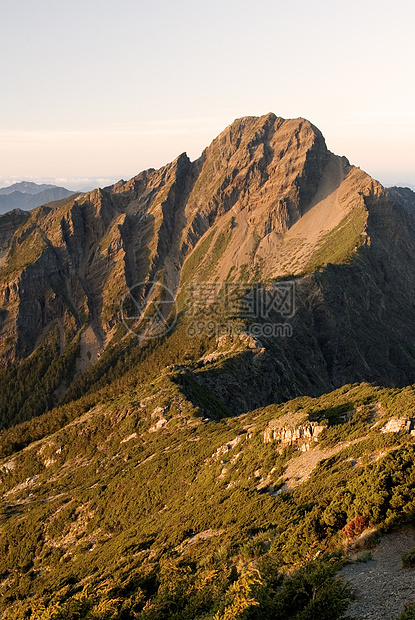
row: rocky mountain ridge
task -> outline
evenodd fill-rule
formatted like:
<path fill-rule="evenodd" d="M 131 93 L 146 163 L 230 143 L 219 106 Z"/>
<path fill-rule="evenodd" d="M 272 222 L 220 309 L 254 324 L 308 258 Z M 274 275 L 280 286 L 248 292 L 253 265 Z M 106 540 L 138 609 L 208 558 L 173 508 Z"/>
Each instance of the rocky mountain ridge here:
<path fill-rule="evenodd" d="M 415 380 L 414 304 L 415 290 L 413 268 L 415 220 L 412 210 L 412 195 L 405 190 L 387 190 L 345 159 L 329 152 L 320 131 L 305 119 L 285 120 L 270 114 L 236 120 L 192 163 L 185 153 L 161 169 L 144 171 L 132 179 L 55 204 L 39 207 L 26 216 L 9 214 L 0 218 L 0 361 L 5 370 L 28 358 L 55 329 L 57 341 L 54 355 L 64 355 L 71 345 L 76 350 L 78 375 L 130 334 L 121 320 L 120 304 L 130 289 L 137 289 L 137 299 L 145 298 L 150 282 L 157 282 L 175 297 L 180 311 L 185 310 L 190 283 L 234 283 L 249 289 L 259 282 L 273 282 L 289 278 L 295 282 L 295 311 L 289 320 L 277 315 L 271 321 L 289 324 L 293 338 L 266 338 L 265 351 L 252 357 L 263 370 L 255 397 L 250 393 L 235 394 L 230 376 L 227 386 L 212 386 L 226 406 L 238 412 L 302 393 L 319 393 L 351 381 L 378 381 L 388 385 L 403 385 Z M 66 392 L 64 383 L 54 386 L 56 395 Z M 214 383 L 207 368 L 204 381 L 208 387 Z M 251 375 L 250 362 L 242 372 Z"/>
<path fill-rule="evenodd" d="M 402 187 L 387 190 L 345 159 L 329 152 L 319 131 L 305 119 L 286 120 L 270 115 L 235 120 L 193 163 L 185 154 L 158 170 L 147 170 L 128 181 L 42 206 L 29 213 L 17 209 L 0 218 L 0 616 L 4 620 L 250 620 L 345 620 L 353 594 L 352 609 L 372 609 L 378 618 L 387 605 L 391 619 L 407 620 L 415 605 L 414 589 L 401 587 L 401 598 L 390 604 L 390 587 L 375 601 L 344 581 L 349 561 L 368 562 L 380 536 L 386 544 L 392 527 L 401 541 L 413 541 L 415 506 L 415 387 L 415 328 L 415 207 L 412 194 Z M 409 583 L 415 551 L 402 545 L 394 555 L 395 582 Z"/>

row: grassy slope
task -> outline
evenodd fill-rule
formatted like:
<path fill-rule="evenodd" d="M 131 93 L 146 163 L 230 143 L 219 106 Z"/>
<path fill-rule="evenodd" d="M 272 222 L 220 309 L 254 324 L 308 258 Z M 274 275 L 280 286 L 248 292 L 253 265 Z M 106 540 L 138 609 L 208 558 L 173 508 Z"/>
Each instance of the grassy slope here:
<path fill-rule="evenodd" d="M 364 238 L 362 234 L 365 228 L 367 217 L 367 212 L 362 205 L 361 207 L 345 216 L 338 226 L 322 237 L 318 245 L 304 268 L 304 272 L 314 271 L 328 263 L 341 264 L 349 262 L 355 254 L 358 247 L 364 243 Z"/>
<path fill-rule="evenodd" d="M 132 388 L 121 397 L 106 399 L 47 437 L 6 459 L 1 466 L 3 499 L 1 516 L 0 569 L 4 618 L 20 619 L 42 599 L 46 606 L 53 605 L 62 618 L 75 618 L 75 606 L 84 605 L 84 618 L 202 618 L 225 617 L 339 618 L 347 592 L 334 579 L 337 552 L 344 544 L 343 526 L 360 515 L 368 526 L 379 528 L 414 519 L 414 437 L 403 433 L 380 434 L 379 430 L 392 415 L 406 415 L 415 409 L 415 389 L 387 390 L 364 385 L 348 386 L 317 399 L 302 398 L 219 421 L 202 421 L 201 397 L 185 370 L 169 368 L 145 388 Z M 300 458 L 295 446 L 282 449 L 276 442 L 264 443 L 264 431 L 270 421 L 293 412 L 327 424 L 314 451 L 338 445 L 340 441 L 355 440 L 318 464 L 307 481 L 288 492 L 276 496 L 257 486 L 268 477 L 275 489 L 281 484 L 287 462 Z M 261 604 L 248 606 L 244 617 L 231 606 L 245 598 Z M 316 587 L 326 594 L 316 609 L 312 594 Z M 99 615 L 104 600 L 114 610 L 112 615 Z M 291 587 L 306 593 L 293 605 Z M 36 618 L 51 617 L 39 607 Z"/>

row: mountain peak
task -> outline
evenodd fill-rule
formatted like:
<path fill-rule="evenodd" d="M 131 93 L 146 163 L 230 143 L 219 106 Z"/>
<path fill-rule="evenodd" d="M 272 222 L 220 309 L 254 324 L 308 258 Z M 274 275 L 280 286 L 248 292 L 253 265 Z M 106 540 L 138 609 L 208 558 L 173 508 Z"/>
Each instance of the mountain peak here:
<path fill-rule="evenodd" d="M 405 523 L 404 540 L 386 545 L 381 559 L 370 556 L 371 584 L 384 581 L 384 564 L 394 545 L 392 587 L 379 593 L 381 603 L 373 617 L 396 617 L 388 603 L 411 601 L 411 574 L 405 575 L 400 562 L 413 564 L 415 534 L 410 532 L 415 484 L 415 387 L 397 388 L 415 382 L 415 194 L 402 188 L 385 189 L 363 171 L 328 150 L 321 132 L 304 118 L 286 119 L 271 114 L 236 119 L 192 163 L 185 153 L 157 170 L 149 169 L 130 179 L 27 212 L 16 209 L 0 217 L 0 617 L 4 620 L 89 617 L 118 619 L 241 618 L 239 611 L 257 618 L 343 618 L 350 592 L 337 576 L 346 554 L 362 560 L 361 544 L 373 545 L 378 533 Z M 393 595 L 403 579 L 407 594 Z M 365 572 L 353 570 L 355 583 Z"/>
<path fill-rule="evenodd" d="M 329 264 L 344 264 L 363 246 L 369 245 L 368 220 L 368 201 L 382 201 L 386 197 L 383 188 L 361 170 L 350 165 L 347 159 L 330 153 L 321 132 L 305 118 L 287 119 L 269 113 L 258 117 L 248 116 L 237 119 L 215 138 L 196 161 L 191 162 L 185 152 L 158 170 L 148 169 L 133 178 L 62 203 L 52 209 L 31 213 L 22 233 L 13 222 L 3 222 L 4 231 L 3 253 L 0 257 L 0 301 L 8 319 L 0 324 L 0 354 L 3 365 L 27 356 L 52 320 L 61 320 L 78 333 L 84 323 L 89 326 L 88 336 L 80 335 L 82 348 L 90 350 L 92 362 L 112 339 L 120 323 L 120 301 L 129 289 L 141 283 L 143 296 L 146 283 L 162 281 L 173 297 L 184 296 L 189 282 L 265 281 L 290 276 L 299 278 Z"/>

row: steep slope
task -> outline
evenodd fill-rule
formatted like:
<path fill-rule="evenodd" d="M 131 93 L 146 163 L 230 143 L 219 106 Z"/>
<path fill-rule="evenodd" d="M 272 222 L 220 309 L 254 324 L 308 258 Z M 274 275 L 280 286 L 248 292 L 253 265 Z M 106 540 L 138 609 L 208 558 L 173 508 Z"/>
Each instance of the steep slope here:
<path fill-rule="evenodd" d="M 0 616 L 5 620 L 264 620 L 340 620 L 347 611 L 352 592 L 337 574 L 345 559 L 358 557 L 358 550 L 376 544 L 377 536 L 393 527 L 414 527 L 415 390 L 415 361 L 415 212 L 412 191 L 400 188 L 385 188 L 346 160 L 329 152 L 320 131 L 304 119 L 286 120 L 270 115 L 237 119 L 192 163 L 185 153 L 159 170 L 146 170 L 130 180 L 42 206 L 29 213 L 17 210 L 0 217 Z M 389 609 L 396 615 L 414 598 L 411 591 Z"/>
<path fill-rule="evenodd" d="M 6 262 L 6 258 L 9 248 L 10 242 L 14 234 L 21 225 L 29 218 L 29 214 L 21 210 L 16 209 L 0 217 L 0 258 L 3 262 L 2 264 Z"/>
<path fill-rule="evenodd" d="M 318 394 L 348 382 L 367 380 L 389 385 L 404 385 L 415 381 L 415 341 L 414 216 L 395 192 L 386 189 L 348 161 L 329 152 L 320 131 L 304 119 L 286 120 L 270 115 L 237 119 L 192 163 L 185 154 L 160 169 L 145 171 L 128 181 L 33 210 L 16 230 L 9 227 L 0 266 L 0 382 L 5 395 L 3 425 L 38 413 L 61 401 L 101 387 L 143 360 L 142 323 L 157 310 L 162 328 L 178 308 L 181 346 L 176 362 L 204 365 L 203 380 L 229 410 L 238 413 L 304 393 Z M 291 308 L 267 308 L 266 295 L 247 312 L 250 302 L 258 293 L 258 285 L 288 299 Z M 28 385 L 37 385 L 37 406 L 25 404 L 28 395 L 20 390 L 23 376 Z M 230 338 L 221 347 L 232 361 L 223 368 L 215 353 L 222 335 Z M 271 283 L 292 279 L 286 290 Z M 53 369 L 43 361 L 48 350 L 47 359 L 58 358 Z M 198 350 L 212 357 L 200 362 Z M 250 388 L 252 372 L 256 377 L 256 390 Z M 159 346 L 159 339 L 153 339 L 150 348 Z M 252 346 L 262 353 L 252 356 Z M 252 335 L 258 344 L 247 344 Z M 235 388 L 243 376 L 243 388 Z M 246 340 L 243 352 L 239 345 Z"/>
<path fill-rule="evenodd" d="M 414 214 L 415 212 L 415 192 L 411 189 L 407 187 L 389 187 L 388 190 L 388 194 L 391 199 L 399 204 L 409 212 L 409 213 Z"/>
<path fill-rule="evenodd" d="M 157 279 L 163 269 L 164 284 L 176 291 L 180 277 L 180 270 L 185 258 L 205 233 L 214 229 L 217 237 L 225 225 L 221 218 L 228 213 L 244 212 L 243 218 L 251 220 L 250 231 L 241 230 L 249 249 L 267 228 L 277 231 L 286 231 L 305 211 L 317 188 L 328 154 L 321 134 L 307 120 L 287 121 L 270 115 L 260 118 L 248 118 L 237 121 L 218 137 L 193 165 L 185 155 L 158 171 L 148 171 L 125 183 L 121 182 L 105 191 L 98 190 L 58 208 L 35 210 L 21 235 L 15 239 L 17 253 L 25 257 L 23 265 L 15 259 L 12 247 L 0 277 L 8 286 L 21 277 L 34 279 L 30 272 L 36 260 L 36 269 L 49 275 L 42 284 L 35 287 L 42 306 L 51 293 L 50 279 L 54 277 L 66 283 L 67 298 L 76 297 L 74 306 L 79 314 L 86 298 L 95 335 L 104 344 L 105 337 L 110 331 L 119 307 L 119 294 L 140 281 Z M 24 335 L 14 354 L 18 358 L 30 351 L 31 344 Z M 83 280 L 84 295 L 77 294 L 78 282 L 71 284 L 68 279 L 70 268 L 76 280 Z M 35 337 L 39 336 L 49 320 L 39 316 Z M 101 299 L 104 287 L 118 305 L 112 309 L 110 300 Z M 230 267 L 233 259 L 230 248 L 224 260 Z M 64 306 L 65 302 L 61 295 L 60 304 Z"/>

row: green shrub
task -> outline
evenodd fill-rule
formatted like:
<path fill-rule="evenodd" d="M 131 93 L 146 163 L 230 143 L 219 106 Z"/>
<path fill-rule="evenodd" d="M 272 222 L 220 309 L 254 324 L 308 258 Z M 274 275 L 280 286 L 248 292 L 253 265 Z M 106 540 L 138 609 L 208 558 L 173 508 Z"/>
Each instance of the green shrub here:
<path fill-rule="evenodd" d="M 413 549 L 413 550 L 406 553 L 402 556 L 402 558 L 403 566 L 408 567 L 415 567 L 415 549 Z"/>
<path fill-rule="evenodd" d="M 404 611 L 403 612 L 396 620 L 415 620 L 415 603 L 410 603 L 412 604 L 407 604 Z"/>

